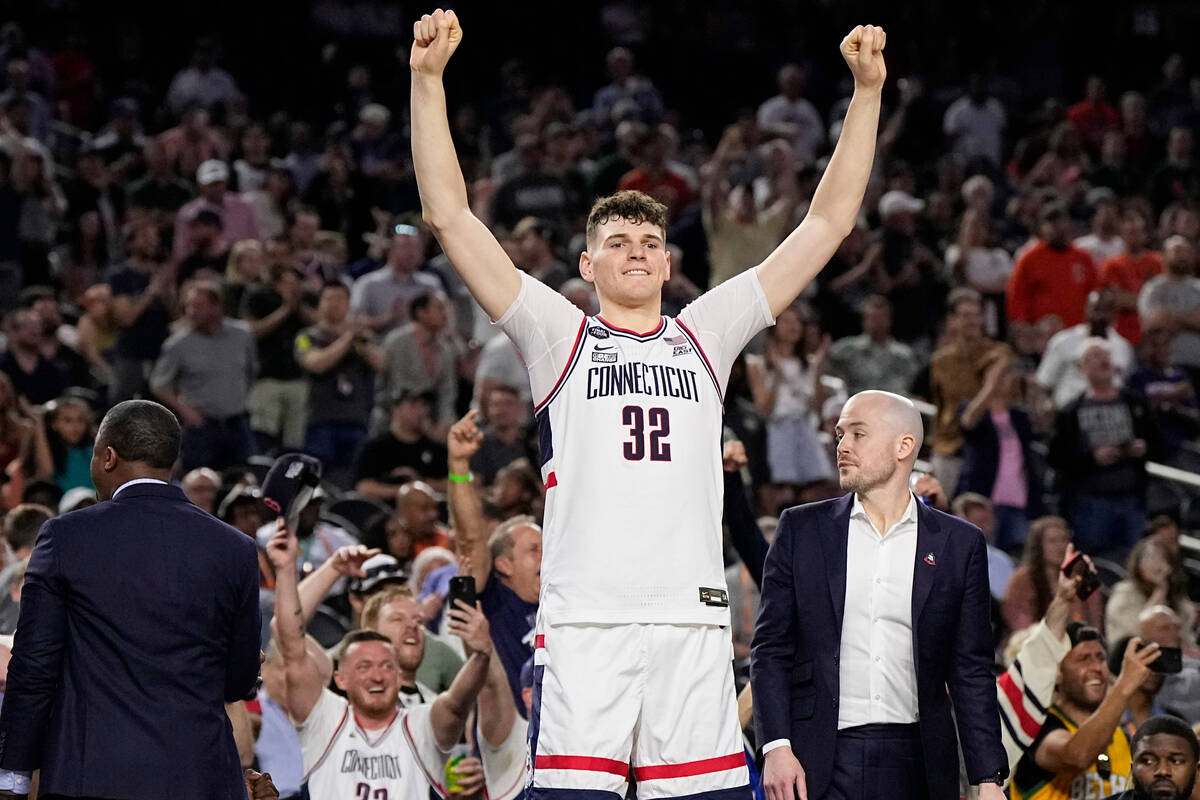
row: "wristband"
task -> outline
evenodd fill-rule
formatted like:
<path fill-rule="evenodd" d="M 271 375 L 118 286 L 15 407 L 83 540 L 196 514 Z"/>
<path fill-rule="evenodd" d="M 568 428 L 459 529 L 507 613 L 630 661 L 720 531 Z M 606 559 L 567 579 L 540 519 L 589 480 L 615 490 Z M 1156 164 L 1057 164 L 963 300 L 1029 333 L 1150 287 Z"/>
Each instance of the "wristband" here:
<path fill-rule="evenodd" d="M 473 473 L 468 473 L 464 475 L 450 473 L 448 476 L 449 481 L 455 483 L 468 483 L 472 481 L 473 477 Z"/>

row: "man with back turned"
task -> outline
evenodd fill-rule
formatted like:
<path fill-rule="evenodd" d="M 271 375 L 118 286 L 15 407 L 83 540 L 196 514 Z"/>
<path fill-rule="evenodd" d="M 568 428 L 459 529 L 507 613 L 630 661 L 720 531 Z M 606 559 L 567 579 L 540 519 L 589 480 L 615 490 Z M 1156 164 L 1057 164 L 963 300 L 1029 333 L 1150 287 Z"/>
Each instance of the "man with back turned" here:
<path fill-rule="evenodd" d="M 754 706 L 758 738 L 765 754 L 763 783 L 768 800 L 864 800 L 885 795 L 893 800 L 952 800 L 958 797 L 958 743 L 971 784 L 980 784 L 980 800 L 1001 800 L 1006 767 L 993 676 L 986 544 L 978 528 L 922 504 L 910 490 L 909 478 L 923 438 L 922 418 L 910 400 L 887 392 L 865 391 L 849 399 L 837 424 L 837 465 L 844 498 L 789 509 L 782 516 L 764 566 L 760 606 L 752 648 L 751 680 L 755 697 L 772 699 Z"/>
<path fill-rule="evenodd" d="M 44 523 L 29 562 L 0 725 L 0 796 L 27 795 L 31 771 L 40 769 L 40 798 L 205 799 L 247 798 L 238 755 L 223 703 L 244 698 L 254 687 L 259 665 L 258 559 L 254 541 L 190 503 L 180 489 L 166 483 L 180 450 L 181 429 L 172 413 L 158 403 L 136 400 L 119 403 L 103 418 L 93 451 L 90 471 L 101 503 Z"/>

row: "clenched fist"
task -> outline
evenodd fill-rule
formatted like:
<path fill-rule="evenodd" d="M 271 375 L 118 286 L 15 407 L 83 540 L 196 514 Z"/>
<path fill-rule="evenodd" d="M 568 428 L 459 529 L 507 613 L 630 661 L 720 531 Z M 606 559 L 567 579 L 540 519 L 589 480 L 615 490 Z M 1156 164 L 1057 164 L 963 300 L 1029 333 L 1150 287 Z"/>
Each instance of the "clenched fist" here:
<path fill-rule="evenodd" d="M 424 15 L 413 25 L 414 41 L 410 57 L 410 69 L 415 73 L 436 77 L 441 76 L 449 59 L 462 40 L 462 30 L 455 12 L 438 9 L 431 14 Z"/>
<path fill-rule="evenodd" d="M 886 42 L 886 34 L 881 27 L 870 25 L 856 27 L 845 37 L 840 46 L 841 52 L 853 75 L 856 89 L 877 90 L 882 88 L 886 75 L 886 68 L 882 52 Z"/>

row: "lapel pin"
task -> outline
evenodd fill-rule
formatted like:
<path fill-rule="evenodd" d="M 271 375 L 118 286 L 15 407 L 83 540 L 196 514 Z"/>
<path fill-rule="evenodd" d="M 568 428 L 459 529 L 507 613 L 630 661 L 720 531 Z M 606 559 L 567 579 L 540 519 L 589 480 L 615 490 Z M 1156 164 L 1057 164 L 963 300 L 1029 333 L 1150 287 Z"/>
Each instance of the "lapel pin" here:
<path fill-rule="evenodd" d="M 931 552 L 924 557 L 924 561 L 931 566 L 936 566 L 936 560 L 934 554 Z"/>

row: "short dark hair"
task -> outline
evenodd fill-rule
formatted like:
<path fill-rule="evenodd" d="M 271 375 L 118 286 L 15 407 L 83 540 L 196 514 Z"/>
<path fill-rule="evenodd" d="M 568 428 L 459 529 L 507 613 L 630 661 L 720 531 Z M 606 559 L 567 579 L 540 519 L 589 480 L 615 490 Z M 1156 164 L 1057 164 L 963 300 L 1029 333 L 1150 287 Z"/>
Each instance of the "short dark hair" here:
<path fill-rule="evenodd" d="M 589 212 L 586 228 L 586 241 L 589 246 L 593 243 L 599 227 L 607 222 L 615 220 L 623 220 L 633 223 L 649 223 L 661 229 L 665 240 L 667 223 L 667 207 L 644 193 L 634 190 L 624 190 L 597 200 Z"/>
<path fill-rule="evenodd" d="M 117 404 L 105 416 L 101 422 L 97 438 L 104 446 L 112 447 L 122 459 L 132 462 L 141 462 L 157 469 L 170 469 L 179 457 L 181 440 L 181 428 L 174 414 L 161 404 L 146 400 L 129 400 Z"/>
<path fill-rule="evenodd" d="M 349 632 L 342 638 L 335 651 L 334 664 L 336 668 L 343 660 L 348 650 L 353 644 L 362 642 L 377 641 L 392 645 L 391 638 L 375 630 L 367 629 L 357 629 Z"/>
<path fill-rule="evenodd" d="M 32 503 L 21 503 L 10 510 L 3 518 L 3 535 L 10 548 L 14 551 L 33 545 L 43 523 L 55 516 L 53 510 L 40 504 Z"/>
<path fill-rule="evenodd" d="M 1066 631 L 1072 648 L 1088 641 L 1098 641 L 1101 645 L 1107 649 L 1103 638 L 1099 630 L 1092 626 L 1082 622 L 1075 620 L 1068 623 L 1066 627 Z"/>
<path fill-rule="evenodd" d="M 436 290 L 429 290 L 423 292 L 415 297 L 410 301 L 408 310 L 410 319 L 415 319 L 417 313 L 427 308 L 440 293 Z"/>
<path fill-rule="evenodd" d="M 222 230 L 225 228 L 220 214 L 208 208 L 199 210 L 189 221 L 189 224 L 194 224 L 207 225 Z"/>
<path fill-rule="evenodd" d="M 1131 635 L 1126 635 L 1117 640 L 1107 654 L 1107 666 L 1111 675 L 1115 677 L 1120 674 L 1122 668 L 1125 651 L 1128 647 L 1130 642 L 1134 637 Z"/>
<path fill-rule="evenodd" d="M 1187 742 L 1191 750 L 1193 762 L 1200 761 L 1200 742 L 1196 734 L 1186 722 L 1174 716 L 1162 714 L 1151 717 L 1142 724 L 1133 735 L 1131 742 L 1131 750 L 1135 753 L 1141 741 L 1152 735 L 1163 734 L 1179 737 Z"/>

